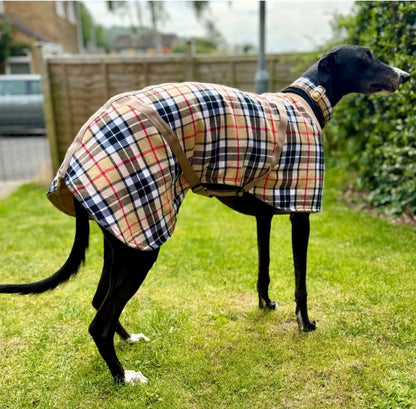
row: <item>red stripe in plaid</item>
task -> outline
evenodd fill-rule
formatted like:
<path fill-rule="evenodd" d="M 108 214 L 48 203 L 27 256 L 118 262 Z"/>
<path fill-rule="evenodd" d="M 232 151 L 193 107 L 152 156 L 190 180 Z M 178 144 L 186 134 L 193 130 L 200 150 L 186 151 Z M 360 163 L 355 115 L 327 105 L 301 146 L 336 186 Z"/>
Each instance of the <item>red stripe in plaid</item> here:
<path fill-rule="evenodd" d="M 310 141 L 309 129 L 304 120 L 303 122 L 305 126 L 307 143 L 306 144 L 306 157 L 307 161 L 306 170 L 305 185 L 303 197 L 303 211 L 306 211 L 307 207 L 308 190 L 309 176 L 309 166 L 311 158 L 310 157 L 311 154 L 310 149 L 311 139 Z M 296 100 L 292 99 L 292 102 L 294 106 L 298 109 L 299 109 L 299 105 L 298 105 Z M 299 181 L 302 178 L 298 178 Z"/>
<path fill-rule="evenodd" d="M 105 178 L 106 182 L 110 186 L 119 205 L 122 210 L 124 219 L 126 220 L 126 215 L 122 206 L 120 198 L 117 192 L 114 188 L 112 184 L 110 179 L 106 176 L 106 173 L 95 160 L 94 157 L 84 144 L 81 144 L 81 146 L 90 158 L 94 163 L 97 168 L 100 172 L 101 177 Z M 129 234 L 135 246 L 138 247 L 138 244 L 132 234 L 131 229 L 129 229 Z M 100 176 L 96 176 L 96 180 L 99 179 Z"/>
<path fill-rule="evenodd" d="M 140 114 L 136 112 L 134 108 L 130 106 L 130 108 L 134 114 L 137 120 L 142 126 L 143 130 L 145 133 L 148 139 L 150 145 L 150 149 L 154 157 L 155 162 L 161 172 L 164 186 L 164 189 L 167 190 L 168 188 L 166 179 L 162 171 L 162 167 L 159 160 L 159 157 L 156 152 L 163 148 L 164 149 L 166 148 L 165 145 L 160 145 L 156 147 L 154 147 L 150 139 L 146 129 L 143 125 L 143 123 L 140 117 Z M 166 204 L 169 210 L 169 219 L 172 220 L 173 218 L 171 204 L 171 200 L 168 196 Z"/>

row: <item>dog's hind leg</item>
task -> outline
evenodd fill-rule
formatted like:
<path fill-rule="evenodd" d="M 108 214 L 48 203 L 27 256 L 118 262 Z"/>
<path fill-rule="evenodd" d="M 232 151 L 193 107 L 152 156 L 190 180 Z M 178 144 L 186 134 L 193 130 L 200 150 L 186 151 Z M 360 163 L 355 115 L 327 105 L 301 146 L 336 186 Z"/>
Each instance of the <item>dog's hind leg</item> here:
<path fill-rule="evenodd" d="M 107 244 L 111 249 L 111 264 L 110 271 L 103 280 L 103 288 L 108 282 L 108 291 L 99 307 L 96 315 L 90 326 L 89 331 L 95 342 L 100 353 L 107 365 L 113 377 L 116 382 L 137 383 L 143 383 L 148 380 L 139 372 L 131 371 L 125 371 L 117 357 L 114 346 L 114 334 L 118 328 L 120 331 L 119 317 L 126 304 L 138 289 L 157 258 L 158 250 L 146 252 L 141 251 L 128 247 L 112 236 L 108 232 L 103 232 L 106 236 Z M 101 295 L 96 295 L 96 304 L 100 299 Z"/>
<path fill-rule="evenodd" d="M 294 264 L 295 274 L 295 282 L 296 286 L 295 290 L 296 312 L 297 321 L 300 329 L 306 332 L 316 330 L 316 325 L 315 321 L 309 319 L 308 315 L 307 300 L 306 278 L 307 260 L 307 251 L 309 238 L 310 228 L 309 213 L 291 213 L 290 218 L 292 225 L 292 244 Z"/>
<path fill-rule="evenodd" d="M 269 271 L 270 257 L 270 239 L 271 223 L 273 214 L 266 212 L 256 215 L 257 229 L 258 259 L 258 273 L 257 288 L 259 299 L 259 307 L 263 309 L 267 308 L 270 309 L 275 309 L 276 305 L 275 301 L 271 301 L 268 294 L 268 290 L 270 281 Z"/>
<path fill-rule="evenodd" d="M 104 253 L 103 260 L 104 258 L 103 268 L 100 280 L 95 294 L 92 303 L 93 307 L 97 310 L 99 309 L 104 299 L 108 292 L 110 284 L 110 274 L 112 266 L 113 260 L 113 252 L 112 247 L 108 238 L 106 234 L 104 234 Z M 141 340 L 150 341 L 147 337 L 142 334 L 131 334 L 126 331 L 119 321 L 116 328 L 116 333 L 125 341 L 129 343 L 133 343 Z"/>

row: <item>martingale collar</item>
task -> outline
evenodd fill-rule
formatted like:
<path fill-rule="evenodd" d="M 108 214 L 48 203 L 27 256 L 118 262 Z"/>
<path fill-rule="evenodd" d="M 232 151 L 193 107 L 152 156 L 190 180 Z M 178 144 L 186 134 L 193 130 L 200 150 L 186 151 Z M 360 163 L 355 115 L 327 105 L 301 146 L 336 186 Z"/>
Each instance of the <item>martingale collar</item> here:
<path fill-rule="evenodd" d="M 284 91 L 289 92 L 293 92 L 294 89 L 299 89 L 305 92 L 315 103 L 319 109 L 322 116 L 322 121 L 321 126 L 324 127 L 330 120 L 332 116 L 333 109 L 328 97 L 327 97 L 325 88 L 320 85 L 315 85 L 312 81 L 305 77 L 300 77 L 288 87 L 289 88 Z"/>

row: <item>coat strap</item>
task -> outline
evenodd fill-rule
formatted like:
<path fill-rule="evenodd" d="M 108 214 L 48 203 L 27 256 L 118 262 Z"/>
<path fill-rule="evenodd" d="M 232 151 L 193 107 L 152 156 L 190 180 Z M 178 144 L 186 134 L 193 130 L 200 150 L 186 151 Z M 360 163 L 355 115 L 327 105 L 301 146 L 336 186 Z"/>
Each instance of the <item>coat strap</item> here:
<path fill-rule="evenodd" d="M 135 108 L 149 120 L 161 134 L 169 146 L 179 163 L 181 167 L 183 174 L 190 186 L 193 192 L 208 197 L 217 197 L 242 196 L 268 175 L 277 165 L 282 151 L 285 140 L 287 124 L 287 116 L 285 112 L 285 108 L 283 103 L 280 99 L 276 102 L 280 115 L 280 119 L 277 134 L 277 145 L 270 164 L 266 172 L 249 183 L 239 188 L 233 187 L 229 189 L 214 189 L 208 188 L 202 183 L 190 164 L 176 134 L 172 130 L 169 126 L 156 111 L 148 105 L 136 98 L 130 98 L 127 104 Z M 116 107 L 120 105 L 119 101 L 114 101 L 113 104 Z"/>
<path fill-rule="evenodd" d="M 200 180 L 191 166 L 182 147 L 179 142 L 177 135 L 172 130 L 169 126 L 153 108 L 136 98 L 130 98 L 128 102 L 129 105 L 135 108 L 149 120 L 161 134 L 169 146 L 179 163 L 181 167 L 184 176 L 194 192 L 205 196 L 209 196 L 200 181 Z"/>

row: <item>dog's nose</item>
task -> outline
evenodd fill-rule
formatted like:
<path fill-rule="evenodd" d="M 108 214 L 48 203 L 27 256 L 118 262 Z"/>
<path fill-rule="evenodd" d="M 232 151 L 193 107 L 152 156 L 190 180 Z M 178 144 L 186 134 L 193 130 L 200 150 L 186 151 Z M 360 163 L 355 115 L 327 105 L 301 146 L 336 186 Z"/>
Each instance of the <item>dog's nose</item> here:
<path fill-rule="evenodd" d="M 410 74 L 398 68 L 393 67 L 398 76 L 400 81 L 400 83 L 404 83 L 410 80 Z"/>
<path fill-rule="evenodd" d="M 410 80 L 410 74 L 406 72 L 403 71 L 403 73 L 401 77 L 401 82 L 404 83 Z"/>

